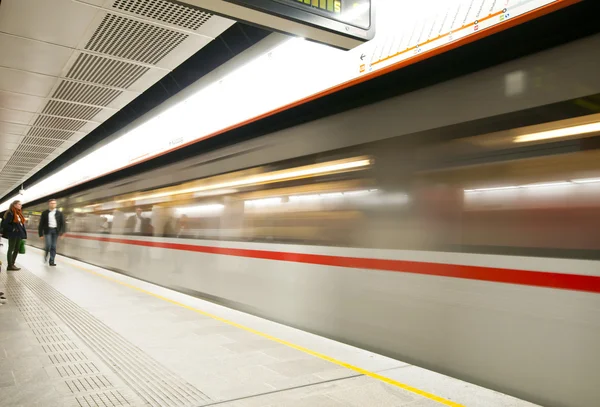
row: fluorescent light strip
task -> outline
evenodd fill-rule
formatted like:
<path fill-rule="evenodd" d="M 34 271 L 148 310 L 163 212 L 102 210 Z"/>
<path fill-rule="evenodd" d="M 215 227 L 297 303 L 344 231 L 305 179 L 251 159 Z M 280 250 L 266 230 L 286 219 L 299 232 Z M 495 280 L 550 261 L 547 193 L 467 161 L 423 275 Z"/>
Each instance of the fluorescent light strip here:
<path fill-rule="evenodd" d="M 575 126 L 552 130 L 528 134 L 519 136 L 514 139 L 515 143 L 529 142 L 550 139 L 566 137 L 581 134 L 587 134 L 596 132 L 600 132 L 600 122 L 586 124 Z"/>

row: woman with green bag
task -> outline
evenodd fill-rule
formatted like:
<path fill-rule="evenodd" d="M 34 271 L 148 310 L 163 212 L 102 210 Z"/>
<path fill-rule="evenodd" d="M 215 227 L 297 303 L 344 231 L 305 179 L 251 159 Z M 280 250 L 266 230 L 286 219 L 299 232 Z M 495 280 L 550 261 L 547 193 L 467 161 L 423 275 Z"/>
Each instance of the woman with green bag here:
<path fill-rule="evenodd" d="M 27 237 L 27 233 L 25 227 L 25 218 L 22 213 L 22 205 L 20 201 L 17 200 L 12 202 L 9 209 L 5 214 L 3 218 L 2 225 L 3 233 L 4 237 L 8 239 L 9 243 L 7 256 L 8 264 L 7 270 L 17 271 L 21 269 L 15 266 L 17 255 L 25 252 L 25 240 Z"/>

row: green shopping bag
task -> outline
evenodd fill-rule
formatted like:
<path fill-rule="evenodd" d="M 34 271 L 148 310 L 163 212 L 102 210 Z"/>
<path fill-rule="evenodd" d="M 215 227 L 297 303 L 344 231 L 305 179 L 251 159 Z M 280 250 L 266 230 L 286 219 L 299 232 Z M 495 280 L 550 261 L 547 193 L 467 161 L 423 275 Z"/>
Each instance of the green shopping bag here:
<path fill-rule="evenodd" d="M 26 242 L 25 240 L 21 240 L 20 242 L 19 253 L 21 254 L 25 254 L 26 252 Z"/>

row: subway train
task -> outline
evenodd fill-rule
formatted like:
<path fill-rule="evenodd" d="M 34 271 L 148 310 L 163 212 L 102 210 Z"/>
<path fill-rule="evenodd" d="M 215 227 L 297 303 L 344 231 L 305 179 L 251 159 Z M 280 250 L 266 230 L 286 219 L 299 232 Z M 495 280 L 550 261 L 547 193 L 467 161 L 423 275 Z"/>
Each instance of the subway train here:
<path fill-rule="evenodd" d="M 67 222 L 67 236 L 59 245 L 60 254 L 374 351 L 547 406 L 592 406 L 600 403 L 600 142 L 600 38 L 596 35 L 400 96 L 268 134 L 86 190 L 58 198 Z M 26 206 L 29 230 L 34 235 L 44 203 Z M 41 247 L 42 242 L 32 238 L 30 243 Z"/>

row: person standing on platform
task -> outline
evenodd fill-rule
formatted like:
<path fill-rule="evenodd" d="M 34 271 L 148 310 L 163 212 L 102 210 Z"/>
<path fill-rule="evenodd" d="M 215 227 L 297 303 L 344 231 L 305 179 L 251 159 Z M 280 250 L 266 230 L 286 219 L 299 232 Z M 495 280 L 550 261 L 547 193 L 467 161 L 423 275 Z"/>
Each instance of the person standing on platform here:
<path fill-rule="evenodd" d="M 56 266 L 55 262 L 57 241 L 60 236 L 62 236 L 65 231 L 65 224 L 63 214 L 56 209 L 57 205 L 57 201 L 55 199 L 51 199 L 48 204 L 50 208 L 42 213 L 38 229 L 39 237 L 45 240 L 45 251 L 44 262 L 48 261 L 48 255 L 49 257 L 49 266 Z"/>
<path fill-rule="evenodd" d="M 27 233 L 25 227 L 25 218 L 22 213 L 22 205 L 20 201 L 16 200 L 11 203 L 11 204 L 8 210 L 4 215 L 2 223 L 3 236 L 8 239 L 9 243 L 7 255 L 8 265 L 7 270 L 12 271 L 16 271 L 21 270 L 15 264 L 17 256 L 18 256 L 22 240 L 27 238 Z"/>
<path fill-rule="evenodd" d="M 7 300 L 4 293 L 0 291 L 0 305 L 4 304 L 8 301 Z M 0 225 L 0 232 L 2 232 L 2 228 L 4 224 L 3 220 L 2 218 L 2 222 Z M 0 248 L 3 246 L 1 238 L 1 233 L 0 236 Z M 2 265 L 2 261 L 0 261 L 0 273 L 1 271 Z M 4 215 L 1 216 L 4 218 Z"/>

